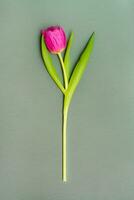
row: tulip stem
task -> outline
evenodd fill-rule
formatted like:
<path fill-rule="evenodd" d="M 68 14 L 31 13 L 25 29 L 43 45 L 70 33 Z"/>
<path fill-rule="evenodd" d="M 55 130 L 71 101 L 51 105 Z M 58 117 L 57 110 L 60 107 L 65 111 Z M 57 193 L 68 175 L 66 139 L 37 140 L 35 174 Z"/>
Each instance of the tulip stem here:
<path fill-rule="evenodd" d="M 67 180 L 67 121 L 68 109 L 69 105 L 66 102 L 66 95 L 64 92 L 63 101 L 63 108 L 62 121 L 63 119 L 62 124 L 62 178 L 63 182 L 66 182 Z M 58 56 L 60 61 L 63 74 L 64 83 L 65 87 L 65 93 L 68 87 L 68 81 L 65 67 L 61 53 L 58 53 Z"/>
<path fill-rule="evenodd" d="M 67 121 L 68 111 L 68 107 L 66 103 L 66 95 L 62 98 L 64 98 L 63 101 L 63 124 L 61 125 L 63 125 L 62 129 L 63 127 L 62 136 L 62 178 L 63 182 L 66 182 L 67 180 Z"/>
<path fill-rule="evenodd" d="M 64 78 L 65 89 L 69 88 L 68 87 L 68 81 L 66 73 L 65 67 L 61 53 L 56 54 L 58 55 L 61 65 Z"/>

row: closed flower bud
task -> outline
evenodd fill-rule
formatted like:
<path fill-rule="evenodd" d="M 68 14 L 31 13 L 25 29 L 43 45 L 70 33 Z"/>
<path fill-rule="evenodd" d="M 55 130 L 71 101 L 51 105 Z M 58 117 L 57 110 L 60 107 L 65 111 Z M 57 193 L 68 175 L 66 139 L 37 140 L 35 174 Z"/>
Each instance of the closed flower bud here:
<path fill-rule="evenodd" d="M 50 52 L 54 54 L 57 54 L 63 51 L 66 47 L 66 36 L 63 28 L 59 26 L 52 26 L 50 27 L 46 28 L 48 29 L 43 29 L 41 32 L 44 38 L 45 43 L 47 48 L 49 51 Z"/>

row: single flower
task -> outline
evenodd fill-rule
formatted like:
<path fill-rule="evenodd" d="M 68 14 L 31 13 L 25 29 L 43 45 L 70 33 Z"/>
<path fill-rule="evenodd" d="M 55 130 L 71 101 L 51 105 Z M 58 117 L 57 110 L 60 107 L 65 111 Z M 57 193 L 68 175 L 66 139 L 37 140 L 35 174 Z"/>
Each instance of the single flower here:
<path fill-rule="evenodd" d="M 48 29 L 43 29 L 41 32 L 43 36 L 46 46 L 49 51 L 50 52 L 54 54 L 57 54 L 63 51 L 66 47 L 66 42 L 67 44 L 66 39 L 67 41 L 65 33 L 63 28 L 59 26 L 52 26 L 50 27 L 46 28 Z"/>
<path fill-rule="evenodd" d="M 62 92 L 63 94 L 63 105 L 62 116 L 63 114 L 62 121 L 62 153 L 62 178 L 65 183 L 67 180 L 67 124 L 68 112 L 71 100 L 77 86 L 85 70 L 93 48 L 94 42 L 94 34 L 93 32 L 88 41 L 88 42 L 81 54 L 74 68 L 72 73 L 67 73 L 69 72 L 70 64 L 70 51 L 72 43 L 73 38 L 73 34 L 72 32 L 67 43 L 67 48 L 66 45 L 66 36 L 63 28 L 59 26 L 52 26 L 45 29 L 44 28 L 41 32 L 42 35 L 41 40 L 41 51 L 43 60 L 46 68 L 51 77 L 56 84 Z M 61 83 L 60 79 L 52 62 L 51 56 L 50 56 L 49 52 L 57 55 L 59 58 L 60 63 L 63 76 L 63 83 Z M 61 53 L 66 47 L 65 55 L 64 53 L 64 60 Z"/>

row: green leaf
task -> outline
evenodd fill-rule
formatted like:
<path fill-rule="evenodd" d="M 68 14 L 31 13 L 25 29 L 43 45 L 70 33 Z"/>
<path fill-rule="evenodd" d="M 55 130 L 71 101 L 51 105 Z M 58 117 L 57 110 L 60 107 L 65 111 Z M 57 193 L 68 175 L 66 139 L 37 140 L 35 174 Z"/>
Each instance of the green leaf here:
<path fill-rule="evenodd" d="M 65 93 L 65 90 L 62 84 L 56 71 L 52 63 L 52 60 L 48 51 L 45 44 L 43 36 L 41 38 L 41 51 L 43 60 L 46 68 L 49 74 L 60 90 L 64 93 Z"/>
<path fill-rule="evenodd" d="M 72 43 L 74 36 L 73 32 L 71 32 L 67 45 L 66 52 L 65 50 L 64 63 L 65 67 L 68 80 L 69 80 L 71 72 L 70 63 L 70 48 L 71 50 Z"/>
<path fill-rule="evenodd" d="M 86 67 L 91 53 L 93 48 L 94 43 L 94 39 L 95 35 L 93 32 L 92 35 L 91 35 L 89 40 L 87 44 L 78 61 L 75 67 L 70 80 L 68 88 L 65 94 L 66 96 L 66 100 L 65 104 L 69 105 L 72 97 L 77 86 L 81 78 Z"/>

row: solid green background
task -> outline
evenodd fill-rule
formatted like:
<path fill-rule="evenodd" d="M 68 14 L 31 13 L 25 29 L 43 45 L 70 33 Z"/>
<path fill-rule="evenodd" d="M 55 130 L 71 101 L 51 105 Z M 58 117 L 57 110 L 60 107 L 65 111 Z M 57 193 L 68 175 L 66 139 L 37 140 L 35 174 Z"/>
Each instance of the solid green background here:
<path fill-rule="evenodd" d="M 0 200 L 7 200 L 109 200 L 134 200 L 134 26 L 133 22 L 134 16 L 134 0 L 128 0 L 58 0 L 54 1 L 50 0 L 13 0 L 0 0 Z M 58 24 L 64 26 L 67 36 L 72 29 L 75 34 L 75 40 L 71 51 L 72 65 L 73 66 L 79 54 L 93 31 L 96 32 L 95 46 L 91 58 L 91 60 L 74 95 L 70 108 L 68 124 L 68 181 L 65 185 L 61 179 L 61 127 L 62 95 L 50 78 L 44 67 L 40 54 L 39 42 L 40 30 L 46 26 Z M 60 72 L 57 60 L 53 55 L 53 60 Z"/>

